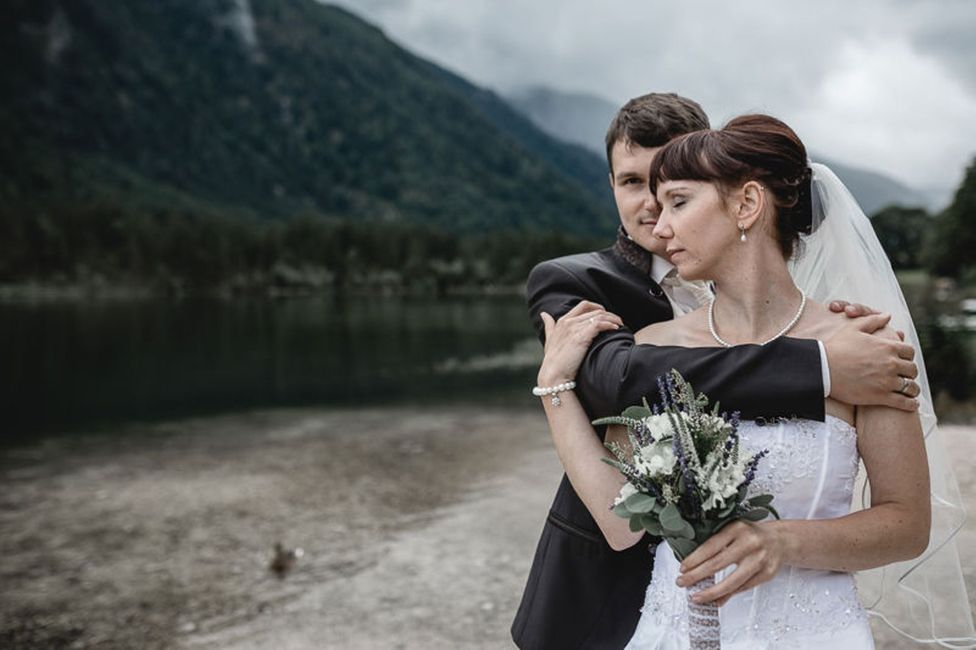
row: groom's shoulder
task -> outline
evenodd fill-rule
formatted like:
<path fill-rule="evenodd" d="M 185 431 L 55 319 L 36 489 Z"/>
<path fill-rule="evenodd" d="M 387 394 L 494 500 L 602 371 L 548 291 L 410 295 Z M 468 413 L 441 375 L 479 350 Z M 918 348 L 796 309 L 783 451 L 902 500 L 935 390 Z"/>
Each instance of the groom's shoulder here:
<path fill-rule="evenodd" d="M 530 283 L 534 280 L 539 281 L 551 278 L 570 276 L 583 280 L 582 279 L 595 271 L 614 272 L 617 266 L 613 247 L 595 251 L 568 255 L 540 262 L 533 268 L 529 275 Z"/>

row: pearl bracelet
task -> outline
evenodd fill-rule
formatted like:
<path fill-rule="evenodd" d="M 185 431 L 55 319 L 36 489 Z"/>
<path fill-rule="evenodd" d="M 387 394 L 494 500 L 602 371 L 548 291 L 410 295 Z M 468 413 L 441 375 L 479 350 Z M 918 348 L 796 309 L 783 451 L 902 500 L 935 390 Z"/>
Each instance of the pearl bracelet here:
<path fill-rule="evenodd" d="M 542 397 L 551 395 L 551 405 L 558 406 L 562 403 L 557 393 L 573 390 L 576 386 L 576 381 L 570 381 L 550 387 L 541 387 L 537 386 L 532 389 L 532 394 L 538 397 Z"/>

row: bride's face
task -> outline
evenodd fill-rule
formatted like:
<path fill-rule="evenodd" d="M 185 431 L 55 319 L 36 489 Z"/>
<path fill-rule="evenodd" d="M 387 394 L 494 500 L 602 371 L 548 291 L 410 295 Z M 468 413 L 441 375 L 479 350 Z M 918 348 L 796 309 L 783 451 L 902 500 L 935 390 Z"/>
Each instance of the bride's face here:
<path fill-rule="evenodd" d="M 671 263 L 676 266 L 681 277 L 687 280 L 706 280 L 715 279 L 718 265 L 731 247 L 738 243 L 738 231 L 735 220 L 729 212 L 725 201 L 714 184 L 700 181 L 677 180 L 659 183 L 657 190 L 657 200 L 661 207 L 661 213 L 653 234 L 665 242 L 666 253 Z"/>

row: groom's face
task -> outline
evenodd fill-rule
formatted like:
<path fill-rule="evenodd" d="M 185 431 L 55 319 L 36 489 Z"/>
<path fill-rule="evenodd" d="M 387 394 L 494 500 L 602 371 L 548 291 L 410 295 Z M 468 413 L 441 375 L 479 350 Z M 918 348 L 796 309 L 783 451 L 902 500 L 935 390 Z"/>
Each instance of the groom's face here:
<path fill-rule="evenodd" d="M 660 147 L 646 148 L 628 141 L 617 141 L 611 151 L 612 172 L 610 178 L 616 204 L 622 225 L 629 236 L 644 249 L 661 256 L 665 254 L 666 243 L 653 234 L 653 230 L 658 221 L 660 211 L 655 196 L 649 191 L 648 180 L 650 164 Z"/>

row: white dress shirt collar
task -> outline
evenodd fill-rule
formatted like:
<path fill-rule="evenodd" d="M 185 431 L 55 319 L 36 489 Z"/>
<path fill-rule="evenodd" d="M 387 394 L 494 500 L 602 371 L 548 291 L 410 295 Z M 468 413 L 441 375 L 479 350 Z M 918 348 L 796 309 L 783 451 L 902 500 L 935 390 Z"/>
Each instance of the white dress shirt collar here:
<path fill-rule="evenodd" d="M 660 284 L 670 271 L 671 272 L 675 267 L 669 261 L 655 254 L 651 258 L 651 276 L 654 281 Z"/>

